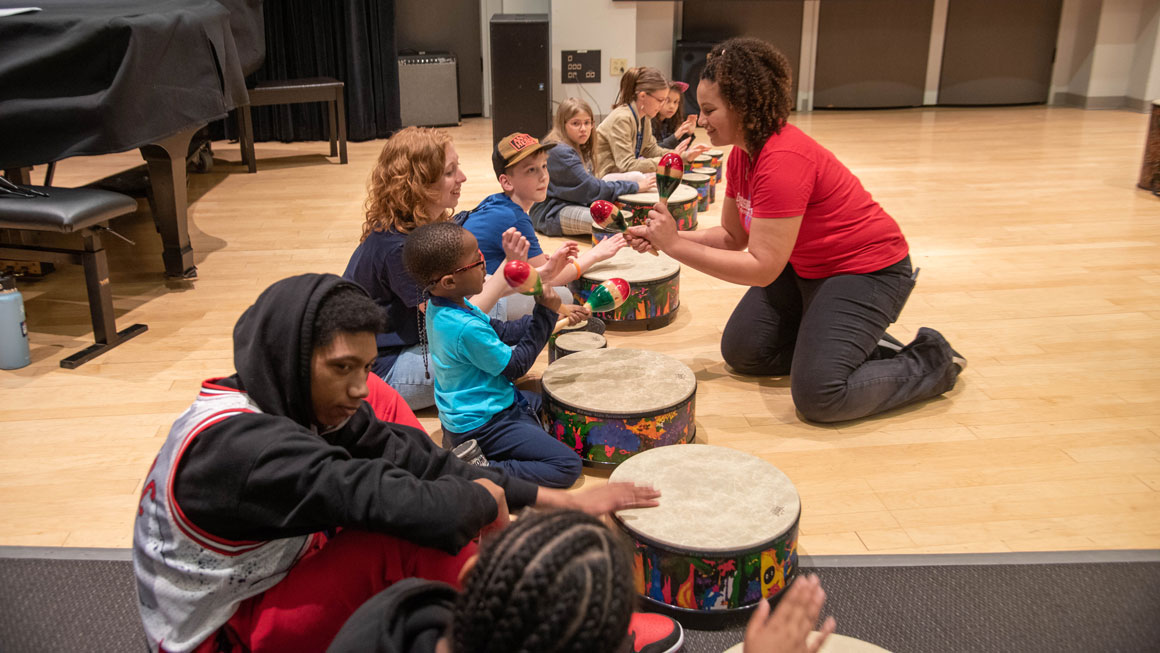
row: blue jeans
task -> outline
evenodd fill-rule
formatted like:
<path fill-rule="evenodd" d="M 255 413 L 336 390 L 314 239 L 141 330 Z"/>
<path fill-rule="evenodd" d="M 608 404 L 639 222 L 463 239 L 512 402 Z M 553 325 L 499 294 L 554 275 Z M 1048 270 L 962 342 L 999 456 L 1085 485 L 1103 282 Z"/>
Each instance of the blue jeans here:
<path fill-rule="evenodd" d="M 434 390 L 434 376 L 429 351 L 426 355 L 427 364 L 425 369 L 424 356 L 420 345 L 414 345 L 402 351 L 389 371 L 382 377 L 384 381 L 398 392 L 413 412 L 435 405 Z"/>
<path fill-rule="evenodd" d="M 924 327 L 895 357 L 877 358 L 877 343 L 900 312 L 914 284 L 909 257 L 877 272 L 812 279 L 801 278 L 789 265 L 770 286 L 750 288 L 736 307 L 725 328 L 720 346 L 724 359 L 737 373 L 766 376 L 791 374 L 791 393 L 796 407 L 807 421 L 836 422 L 874 415 L 899 406 L 940 395 L 953 388 L 959 370 L 952 362 L 952 348 L 938 331 Z"/>
<path fill-rule="evenodd" d="M 567 488 L 574 484 L 581 473 L 582 463 L 576 452 L 546 432 L 539 421 L 540 394 L 517 390 L 515 403 L 495 416 L 483 426 L 464 433 L 445 432 L 455 446 L 469 439 L 475 439 L 491 465 L 503 470 L 511 476 L 527 480 L 541 486 L 553 488 Z"/>

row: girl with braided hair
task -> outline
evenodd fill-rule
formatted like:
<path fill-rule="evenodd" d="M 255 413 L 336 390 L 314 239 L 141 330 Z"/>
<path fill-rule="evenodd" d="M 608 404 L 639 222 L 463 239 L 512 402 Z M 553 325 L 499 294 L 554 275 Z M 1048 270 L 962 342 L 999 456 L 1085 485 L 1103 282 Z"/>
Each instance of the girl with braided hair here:
<path fill-rule="evenodd" d="M 699 121 L 714 146 L 734 145 L 726 170 L 727 185 L 719 228 L 678 233 L 667 207 L 657 204 L 646 225 L 631 228 L 629 241 L 637 250 L 658 249 L 689 266 L 723 280 L 750 286 L 725 326 L 720 349 L 726 362 L 738 373 L 763 376 L 790 375 L 794 405 L 808 421 L 829 422 L 857 419 L 951 391 L 966 362 L 935 329 L 920 328 L 914 341 L 904 346 L 885 331 L 896 320 L 915 282 L 906 241 L 894 219 L 870 196 L 856 176 L 829 151 L 787 121 L 792 105 L 790 68 L 784 55 L 767 43 L 753 38 L 734 38 L 715 46 L 708 56 L 697 91 L 701 112 Z"/>
<path fill-rule="evenodd" d="M 668 653 L 679 650 L 684 638 L 681 626 L 662 614 L 634 613 L 633 572 L 629 544 L 595 517 L 573 510 L 530 511 L 480 546 L 478 557 L 468 561 L 460 575 L 464 585 L 461 593 L 445 583 L 416 579 L 404 580 L 371 598 L 352 615 L 328 649 L 330 653 L 378 652 L 391 653 Z M 746 629 L 745 650 L 751 653 L 816 653 L 836 625 L 831 616 L 821 625 L 821 638 L 808 638 L 824 607 L 825 595 L 815 575 L 796 579 L 771 613 L 768 604 L 758 606 Z"/>

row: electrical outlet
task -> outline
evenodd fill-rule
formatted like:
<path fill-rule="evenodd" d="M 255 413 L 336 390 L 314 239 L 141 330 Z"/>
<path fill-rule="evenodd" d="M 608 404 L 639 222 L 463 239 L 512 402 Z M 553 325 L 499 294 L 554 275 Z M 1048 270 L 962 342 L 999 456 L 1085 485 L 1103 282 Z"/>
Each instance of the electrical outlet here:
<path fill-rule="evenodd" d="M 615 76 L 622 76 L 626 71 L 628 66 L 627 63 L 627 59 L 621 58 L 610 58 L 610 75 Z"/>

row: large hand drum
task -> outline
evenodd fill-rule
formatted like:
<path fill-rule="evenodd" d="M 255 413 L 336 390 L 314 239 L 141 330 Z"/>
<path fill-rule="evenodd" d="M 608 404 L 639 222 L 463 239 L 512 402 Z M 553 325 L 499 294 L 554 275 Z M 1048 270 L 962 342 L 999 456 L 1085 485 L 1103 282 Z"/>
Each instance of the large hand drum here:
<path fill-rule="evenodd" d="M 611 467 L 642 451 L 691 441 L 695 434 L 695 406 L 696 378 L 691 370 L 681 362 L 657 352 L 618 348 L 580 351 L 558 359 L 549 365 L 542 378 L 542 415 L 546 431 L 578 452 L 585 465 Z"/>
<path fill-rule="evenodd" d="M 652 329 L 661 327 L 673 321 L 680 303 L 679 288 L 680 264 L 666 255 L 654 256 L 645 255 L 627 247 L 620 250 L 611 258 L 595 264 L 569 285 L 579 301 L 586 301 L 593 294 L 598 292 L 598 286 L 610 279 L 621 278 L 627 281 L 630 291 L 625 301 L 615 309 L 605 310 L 594 308 L 596 316 L 604 320 L 608 328 L 641 329 Z"/>
<path fill-rule="evenodd" d="M 695 230 L 697 226 L 697 212 L 699 196 L 695 189 L 682 183 L 676 187 L 668 201 L 668 207 L 677 225 L 678 230 L 684 231 Z M 629 214 L 624 217 L 630 225 L 644 225 L 649 212 L 659 200 L 659 195 L 655 191 L 620 195 L 617 199 L 617 203 Z"/>
<path fill-rule="evenodd" d="M 775 597 L 789 585 L 798 569 L 797 539 L 801 505 L 796 489 L 785 474 L 760 458 L 732 449 L 706 445 L 655 448 L 628 459 L 613 472 L 608 480 L 651 485 L 661 491 L 658 507 L 618 511 L 613 517 L 616 524 L 634 540 L 634 571 L 637 591 L 649 604 L 679 615 L 724 615 L 750 609 L 760 601 Z"/>

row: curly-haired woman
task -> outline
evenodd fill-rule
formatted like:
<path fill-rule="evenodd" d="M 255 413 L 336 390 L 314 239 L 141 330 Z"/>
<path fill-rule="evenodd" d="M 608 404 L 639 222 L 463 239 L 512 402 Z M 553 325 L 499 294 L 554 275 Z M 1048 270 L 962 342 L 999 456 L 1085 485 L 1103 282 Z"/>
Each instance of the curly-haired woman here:
<path fill-rule="evenodd" d="M 379 355 L 372 370 L 398 392 L 412 410 L 434 406 L 433 382 L 424 364 L 425 354 L 420 346 L 418 313 L 423 289 L 413 280 L 404 267 L 402 251 L 409 232 L 425 224 L 450 219 L 466 177 L 459 167 L 459 159 L 450 136 L 436 129 L 407 127 L 386 140 L 369 181 L 365 220 L 360 243 L 352 255 L 343 276 L 362 285 L 388 317 L 388 331 L 377 335 Z M 494 275 L 472 302 L 486 312 L 509 290 L 501 275 Z"/>
<path fill-rule="evenodd" d="M 631 241 L 637 249 L 657 248 L 687 265 L 726 281 L 750 286 L 724 328 L 721 347 L 724 360 L 737 372 L 754 375 L 791 375 L 792 398 L 798 410 L 808 421 L 833 422 L 860 418 L 950 391 L 966 362 L 935 329 L 920 328 L 914 341 L 904 347 L 884 332 L 898 316 L 914 284 L 907 243 L 896 223 L 863 187 L 860 181 L 829 151 L 787 121 L 792 105 L 790 68 L 785 57 L 770 44 L 751 38 L 735 38 L 712 48 L 697 90 L 701 110 L 700 121 L 714 146 L 734 145 L 727 164 L 727 185 L 720 228 L 678 233 L 669 213 L 659 205 L 650 215 L 649 225 L 632 228 Z"/>

